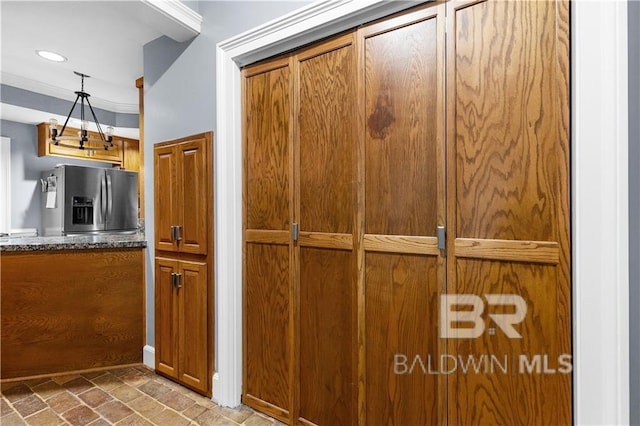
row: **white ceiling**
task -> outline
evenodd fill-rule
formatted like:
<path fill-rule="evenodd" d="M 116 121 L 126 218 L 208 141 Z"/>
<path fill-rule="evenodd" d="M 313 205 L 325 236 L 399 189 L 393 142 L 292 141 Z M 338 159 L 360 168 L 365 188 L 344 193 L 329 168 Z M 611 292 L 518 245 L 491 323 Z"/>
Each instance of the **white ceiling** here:
<path fill-rule="evenodd" d="M 77 71 L 90 75 L 85 81 L 85 91 L 91 94 L 90 100 L 93 106 L 120 113 L 138 113 L 138 95 L 134 80 L 143 75 L 143 45 L 163 35 L 167 35 L 181 42 L 196 35 L 200 24 L 194 25 L 201 17 L 177 1 L 163 3 L 157 0 L 107 1 L 15 1 L 0 0 L 1 28 L 1 80 L 4 84 L 73 101 L 76 96 L 74 92 L 80 89 L 80 78 L 72 72 Z M 57 63 L 45 60 L 36 55 L 35 50 L 51 50 L 68 58 L 67 62 Z M 173 7 L 178 3 L 177 9 L 167 10 L 167 4 Z"/>

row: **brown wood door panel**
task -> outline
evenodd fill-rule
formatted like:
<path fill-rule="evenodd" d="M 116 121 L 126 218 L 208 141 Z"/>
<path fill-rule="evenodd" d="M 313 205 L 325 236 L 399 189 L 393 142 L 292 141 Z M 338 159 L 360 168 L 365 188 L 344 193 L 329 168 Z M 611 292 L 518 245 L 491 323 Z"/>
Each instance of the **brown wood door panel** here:
<path fill-rule="evenodd" d="M 244 284 L 243 291 L 244 309 L 243 320 L 244 340 L 243 403 L 288 423 L 293 419 L 293 330 L 291 238 L 290 230 L 293 213 L 293 185 L 290 180 L 293 172 L 291 114 L 292 104 L 290 58 L 280 58 L 243 69 L 244 197 L 243 225 L 244 229 Z"/>
<path fill-rule="evenodd" d="M 449 70 L 454 81 L 455 114 L 450 117 L 455 126 L 455 138 L 449 142 L 455 145 L 456 179 L 456 237 L 544 241 L 557 241 L 559 231 L 557 218 L 563 201 L 558 196 L 560 181 L 559 169 L 565 167 L 566 147 L 557 138 L 559 98 L 568 109 L 567 90 L 558 85 L 555 2 L 546 1 L 526 2 L 480 2 L 455 11 L 455 39 L 455 68 Z M 487 25 L 487 20 L 496 24 Z"/>
<path fill-rule="evenodd" d="M 171 274 L 179 272 L 178 261 L 172 259 L 156 258 L 155 263 L 155 289 L 154 293 L 155 303 L 155 331 L 156 341 L 155 346 L 156 362 L 155 362 L 157 370 L 171 377 L 178 378 L 178 361 L 179 307 L 177 294 L 177 290 L 173 287 Z"/>
<path fill-rule="evenodd" d="M 509 338 L 501 328 L 488 316 L 498 314 L 514 314 L 514 307 L 485 304 L 481 319 L 485 328 L 481 336 L 473 339 L 451 339 L 451 355 L 457 358 L 457 368 L 450 381 L 450 394 L 457 396 L 449 401 L 455 416 L 449 419 L 452 425 L 483 424 L 571 424 L 571 375 L 560 371 L 568 368 L 563 354 L 570 354 L 562 345 L 563 336 L 571 326 L 565 314 L 567 302 L 557 290 L 558 274 L 557 265 L 544 265 L 527 263 L 462 259 L 457 262 L 458 293 L 478 295 L 487 303 L 486 294 L 520 295 L 526 302 L 526 316 L 522 322 L 512 326 L 523 338 Z M 477 366 L 464 371 L 463 364 L 471 365 L 470 360 Z M 458 327 L 471 327 L 471 324 L 459 324 Z"/>
<path fill-rule="evenodd" d="M 207 234 L 207 215 L 209 211 L 207 205 L 209 201 L 208 192 L 208 187 L 211 183 L 201 177 L 207 176 L 207 158 L 208 152 L 206 139 L 202 138 L 178 144 L 176 148 L 178 155 L 178 191 L 177 196 L 180 201 L 180 206 L 178 218 L 176 225 L 182 225 L 182 239 L 177 243 L 181 252 L 197 254 L 206 254 L 208 241 Z"/>
<path fill-rule="evenodd" d="M 495 356 L 500 363 L 507 356 L 509 372 L 456 373 L 449 376 L 449 424 L 571 424 L 571 373 L 521 372 L 520 355 L 530 362 L 547 362 L 549 369 L 557 368 L 560 356 L 571 356 L 571 336 L 569 216 L 569 106 L 568 1 L 558 1 L 508 2 L 496 1 L 448 3 L 448 83 L 448 289 L 448 294 L 469 294 L 482 301 L 484 332 L 478 338 L 448 339 L 449 353 L 455 357 Z M 492 312 L 512 314 L 518 310 L 512 306 L 499 308 L 490 304 L 486 294 L 502 294 L 520 296 L 526 306 L 526 316 L 515 326 L 523 338 L 508 338 L 489 316 Z"/>
<path fill-rule="evenodd" d="M 208 330 L 209 332 L 207 309 L 209 301 L 207 289 L 207 264 L 203 262 L 194 262 L 180 261 L 181 287 L 177 291 L 180 302 L 179 311 L 181 330 L 179 337 L 179 352 L 181 356 L 181 362 L 179 366 L 179 379 L 188 385 L 205 393 L 209 391 L 207 374 L 208 358 L 207 360 Z"/>
<path fill-rule="evenodd" d="M 355 423 L 357 400 L 355 344 L 354 337 L 355 330 L 354 313 L 355 289 L 353 282 L 354 257 L 352 251 L 300 247 L 299 331 L 299 419 L 319 425 L 349 425 Z"/>
<path fill-rule="evenodd" d="M 244 95 L 245 115 L 245 175 L 246 229 L 290 230 L 290 202 L 291 195 L 290 172 L 290 113 L 290 70 L 287 61 L 276 61 L 274 70 L 270 67 L 258 74 L 248 74 L 249 70 L 245 71 L 245 91 Z"/>
<path fill-rule="evenodd" d="M 439 271 L 437 256 L 378 253 L 367 253 L 365 259 L 365 295 L 366 389 L 366 413 L 367 423 L 374 424 L 416 425 L 439 424 L 441 417 L 445 415 L 443 401 L 445 395 L 444 382 L 436 375 L 426 374 L 419 368 L 406 372 L 398 358 L 399 366 L 395 366 L 395 356 L 407 356 L 407 366 L 418 356 L 426 363 L 429 356 L 439 357 L 438 325 Z"/>
<path fill-rule="evenodd" d="M 178 220 L 176 206 L 177 201 L 176 196 L 176 191 L 178 187 L 177 164 L 177 158 L 173 147 L 169 146 L 154 147 L 154 173 L 155 179 L 154 183 L 155 215 L 155 244 L 157 250 L 177 251 L 177 247 L 174 243 L 171 237 L 171 226 L 178 225 Z"/>
<path fill-rule="evenodd" d="M 244 300 L 245 312 L 244 335 L 244 388 L 243 403 L 260 409 L 286 422 L 290 421 L 292 398 L 292 346 L 291 337 L 292 329 L 291 318 L 289 245 L 247 243 L 245 247 L 245 277 Z"/>
<path fill-rule="evenodd" d="M 364 108 L 364 235 L 361 243 L 364 254 L 363 294 L 360 303 L 364 311 L 364 409 L 366 424 L 446 424 L 446 379 L 411 366 L 416 359 L 427 364 L 430 358 L 436 359 L 447 349 L 438 337 L 438 300 L 445 287 L 445 261 L 436 239 L 437 226 L 445 224 L 446 211 L 445 192 L 444 5 L 436 4 L 370 25 L 359 31 L 363 52 Z"/>
<path fill-rule="evenodd" d="M 363 31 L 364 42 L 365 140 L 365 212 L 367 234 L 429 236 L 435 235 L 438 224 L 443 224 L 444 153 L 443 42 L 443 23 L 438 20 L 441 7 L 435 7 L 373 25 Z"/>
<path fill-rule="evenodd" d="M 299 87 L 299 140 L 297 145 L 299 158 L 299 222 L 301 231 L 349 234 L 353 232 L 355 200 L 354 189 L 355 164 L 354 157 L 356 146 L 356 111 L 353 107 L 356 83 L 355 64 L 356 58 L 353 45 L 353 33 L 322 44 L 296 56 Z"/>

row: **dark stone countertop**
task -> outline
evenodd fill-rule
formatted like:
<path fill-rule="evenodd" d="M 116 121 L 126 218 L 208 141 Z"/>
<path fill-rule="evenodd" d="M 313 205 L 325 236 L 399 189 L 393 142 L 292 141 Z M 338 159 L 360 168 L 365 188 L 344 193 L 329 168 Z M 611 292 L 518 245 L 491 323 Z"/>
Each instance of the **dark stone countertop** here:
<path fill-rule="evenodd" d="M 33 237 L 0 238 L 0 252 L 48 251 L 53 250 L 73 250 L 96 249 L 140 248 L 146 247 L 147 245 L 144 234 L 137 233 L 128 235 L 118 234 L 89 235 L 83 236 L 65 236 Z"/>

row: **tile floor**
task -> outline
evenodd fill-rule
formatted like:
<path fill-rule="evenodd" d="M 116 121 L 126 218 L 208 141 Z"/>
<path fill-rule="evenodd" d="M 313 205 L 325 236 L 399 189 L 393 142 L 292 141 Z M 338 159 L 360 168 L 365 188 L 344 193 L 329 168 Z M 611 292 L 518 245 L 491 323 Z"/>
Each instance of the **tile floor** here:
<path fill-rule="evenodd" d="M 194 425 L 237 425 L 254 426 L 283 424 L 243 406 L 237 409 L 221 408 L 210 400 L 156 374 L 143 366 L 39 379 L 2 384 L 1 411 L 0 425 L 4 426 L 23 425 L 43 426 L 56 425 L 91 426 L 114 425 L 165 425 L 169 426 Z"/>

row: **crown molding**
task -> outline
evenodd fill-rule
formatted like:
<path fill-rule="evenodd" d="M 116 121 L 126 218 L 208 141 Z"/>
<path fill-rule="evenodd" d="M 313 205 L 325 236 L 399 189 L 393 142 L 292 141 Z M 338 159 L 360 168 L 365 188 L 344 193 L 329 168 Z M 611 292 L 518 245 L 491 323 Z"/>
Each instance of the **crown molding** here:
<path fill-rule="evenodd" d="M 323 38 L 374 20 L 420 4 L 435 1 L 432 0 L 398 1 L 380 0 L 318 0 L 297 10 L 221 42 L 217 44 L 217 48 L 233 58 L 238 65 L 243 66 Z"/>
<path fill-rule="evenodd" d="M 37 93 L 73 102 L 76 98 L 74 92 L 68 89 L 53 85 L 14 74 L 9 73 L 2 71 L 0 75 L 2 84 L 15 87 Z M 92 106 L 116 113 L 138 114 L 138 104 L 119 103 L 91 95 L 91 100 Z"/>
<path fill-rule="evenodd" d="M 186 41 L 200 34 L 203 20 L 202 16 L 178 0 L 140 0 L 140 2 L 170 21 L 174 25 L 161 25 L 159 28 L 164 34 L 179 42 Z"/>

